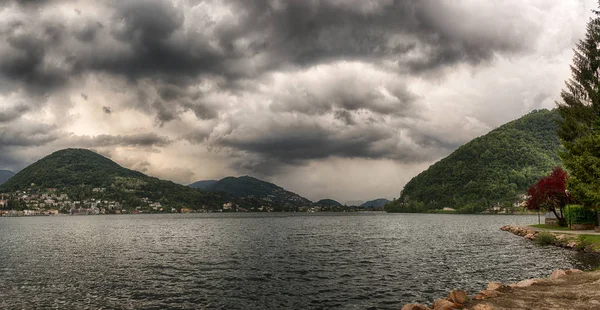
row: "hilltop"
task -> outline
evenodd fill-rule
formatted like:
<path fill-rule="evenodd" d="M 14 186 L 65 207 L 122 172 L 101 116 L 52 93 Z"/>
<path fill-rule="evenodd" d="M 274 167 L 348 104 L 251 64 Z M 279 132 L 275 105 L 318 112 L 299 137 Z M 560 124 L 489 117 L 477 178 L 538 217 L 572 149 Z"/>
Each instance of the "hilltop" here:
<path fill-rule="evenodd" d="M 454 208 L 462 212 L 480 212 L 495 204 L 510 204 L 517 200 L 518 195 L 526 192 L 528 187 L 550 171 L 555 166 L 561 165 L 558 154 L 562 146 L 556 133 L 556 121 L 559 117 L 557 111 L 537 110 L 497 128 L 485 135 L 472 140 L 409 181 L 401 192 L 400 198 L 386 206 L 387 212 L 425 212 L 431 210 L 437 210 L 447 207 Z"/>
<path fill-rule="evenodd" d="M 238 198 L 237 202 L 241 205 L 248 207 L 254 207 L 263 205 L 271 207 L 276 211 L 281 210 L 297 210 L 298 208 L 312 205 L 311 201 L 295 193 L 288 191 L 277 185 L 248 176 L 240 177 L 227 177 L 222 179 L 211 185 L 207 186 L 202 190 L 205 192 L 218 192 L 225 193 L 234 197 Z"/>
<path fill-rule="evenodd" d="M 0 186 L 0 192 L 12 192 L 33 187 L 44 188 L 53 188 L 75 199 L 81 199 L 92 196 L 97 195 L 104 199 L 111 199 L 122 201 L 131 206 L 140 204 L 142 199 L 146 198 L 169 206 L 182 207 L 189 207 L 195 209 L 208 209 L 217 208 L 225 202 L 223 195 L 202 192 L 182 185 L 148 176 L 140 172 L 124 168 L 108 158 L 87 149 L 64 149 L 51 154 L 30 165 L 24 169 Z M 101 191 L 101 195 L 94 193 Z"/>
<path fill-rule="evenodd" d="M 371 200 L 366 202 L 361 205 L 361 207 L 375 208 L 379 208 L 383 207 L 387 204 L 391 202 L 390 200 L 382 198 L 378 198 L 380 199 Z"/>
<path fill-rule="evenodd" d="M 203 181 L 198 181 L 188 185 L 189 187 L 197 189 L 205 189 L 208 187 L 213 185 L 219 181 L 217 180 L 201 180 Z"/>
<path fill-rule="evenodd" d="M 342 204 L 332 199 L 322 199 L 314 203 L 315 206 L 334 207 L 338 207 L 342 206 Z"/>

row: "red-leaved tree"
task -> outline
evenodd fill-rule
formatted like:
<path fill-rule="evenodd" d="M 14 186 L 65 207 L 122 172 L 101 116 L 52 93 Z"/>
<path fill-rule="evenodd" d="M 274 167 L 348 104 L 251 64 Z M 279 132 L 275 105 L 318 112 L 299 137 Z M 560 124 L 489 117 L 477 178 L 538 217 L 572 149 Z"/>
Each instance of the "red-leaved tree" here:
<path fill-rule="evenodd" d="M 529 188 L 528 193 L 527 208 L 530 210 L 545 210 L 553 212 L 557 219 L 560 226 L 566 226 L 566 222 L 564 216 L 564 208 L 567 204 L 569 200 L 568 194 L 566 191 L 566 187 L 568 176 L 566 171 L 559 167 L 555 167 L 549 175 L 541 178 L 538 182 Z"/>

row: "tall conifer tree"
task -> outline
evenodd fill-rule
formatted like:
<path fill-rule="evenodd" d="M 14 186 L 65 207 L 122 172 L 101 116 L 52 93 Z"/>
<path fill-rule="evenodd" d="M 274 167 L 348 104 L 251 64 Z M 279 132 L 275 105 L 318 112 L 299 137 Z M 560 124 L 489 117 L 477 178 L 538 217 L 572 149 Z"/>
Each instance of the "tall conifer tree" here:
<path fill-rule="evenodd" d="M 562 161 L 571 174 L 569 188 L 574 196 L 587 207 L 595 207 L 600 206 L 600 11 L 594 11 L 595 16 L 588 22 L 586 35 L 584 39 L 579 41 L 574 50 L 573 64 L 571 66 L 572 78 L 566 82 L 566 88 L 561 92 L 562 102 L 558 102 L 558 109 L 562 117 L 559 123 L 558 134 L 562 141 L 565 149 L 561 156 Z"/>

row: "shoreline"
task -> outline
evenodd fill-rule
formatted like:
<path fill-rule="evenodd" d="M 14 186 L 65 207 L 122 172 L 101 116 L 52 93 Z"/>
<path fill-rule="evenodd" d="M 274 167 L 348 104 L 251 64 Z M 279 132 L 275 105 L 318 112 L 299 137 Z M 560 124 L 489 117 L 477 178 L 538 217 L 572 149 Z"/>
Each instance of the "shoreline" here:
<path fill-rule="evenodd" d="M 577 269 L 559 270 L 553 271 L 549 278 L 541 278 L 527 279 L 511 284 L 504 284 L 497 282 L 489 282 L 487 288 L 472 296 L 462 290 L 455 290 L 450 292 L 447 297 L 437 299 L 430 307 L 422 304 L 406 304 L 401 310 L 447 310 L 458 309 L 481 310 L 512 309 L 569 309 L 573 310 L 600 309 L 600 270 L 590 271 L 582 271 Z M 590 235 L 577 231 L 564 231 L 541 229 L 528 226 L 520 226 L 506 225 L 499 229 L 533 241 L 539 238 L 544 240 L 546 244 L 592 254 L 600 256 L 600 243 L 586 241 L 582 236 L 600 237 L 600 233 L 590 231 Z"/>

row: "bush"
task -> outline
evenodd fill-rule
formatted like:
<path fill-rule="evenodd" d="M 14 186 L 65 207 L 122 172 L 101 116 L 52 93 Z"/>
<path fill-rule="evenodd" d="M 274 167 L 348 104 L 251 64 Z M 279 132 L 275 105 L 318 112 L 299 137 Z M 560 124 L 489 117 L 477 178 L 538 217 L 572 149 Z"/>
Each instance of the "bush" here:
<path fill-rule="evenodd" d="M 541 232 L 536 235 L 535 240 L 536 243 L 542 245 L 554 245 L 556 241 L 556 237 L 552 234 L 547 232 Z"/>
<path fill-rule="evenodd" d="M 567 223 L 576 224 L 595 224 L 597 216 L 596 211 L 588 208 L 585 208 L 579 205 L 569 205 L 564 208 L 565 215 L 565 219 Z"/>

